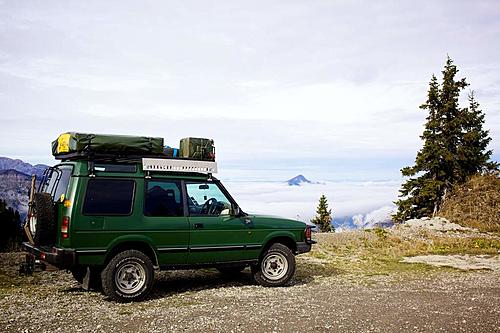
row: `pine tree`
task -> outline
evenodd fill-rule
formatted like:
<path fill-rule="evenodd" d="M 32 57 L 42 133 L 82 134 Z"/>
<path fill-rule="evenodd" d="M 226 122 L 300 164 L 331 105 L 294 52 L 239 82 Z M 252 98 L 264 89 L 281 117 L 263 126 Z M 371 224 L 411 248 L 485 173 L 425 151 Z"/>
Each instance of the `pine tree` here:
<path fill-rule="evenodd" d="M 464 183 L 469 175 L 482 171 L 499 167 L 494 163 L 489 161 L 492 151 L 486 149 L 491 139 L 489 136 L 489 131 L 483 129 L 484 119 L 484 115 L 479 108 L 479 103 L 476 101 L 474 91 L 471 91 L 468 96 L 469 106 L 462 110 L 464 122 L 463 131 L 460 144 L 457 151 L 459 165 L 461 173 L 456 176 Z"/>
<path fill-rule="evenodd" d="M 458 70 L 449 56 L 443 71 L 443 84 L 439 85 L 437 78 L 433 75 L 430 82 L 426 102 L 419 107 L 428 112 L 424 131 L 421 137 L 423 141 L 423 147 L 417 154 L 414 166 L 401 169 L 402 175 L 409 178 L 402 186 L 400 193 L 400 200 L 395 202 L 398 207 L 398 211 L 393 217 L 395 221 L 404 221 L 408 219 L 434 215 L 438 210 L 452 186 L 463 182 L 470 176 L 479 171 L 486 168 L 490 168 L 495 165 L 488 161 L 492 152 L 485 150 L 489 142 L 488 131 L 483 131 L 484 116 L 472 93 L 469 99 L 470 106 L 462 110 L 459 106 L 459 99 L 460 93 L 468 84 L 464 78 L 455 81 Z"/>
<path fill-rule="evenodd" d="M 328 204 L 327 199 L 325 195 L 321 195 L 318 206 L 316 211 L 317 215 L 310 221 L 313 223 L 317 225 L 319 225 L 321 231 L 324 232 L 330 232 L 335 230 L 331 224 L 332 218 L 331 213 L 331 209 L 328 209 Z"/>
<path fill-rule="evenodd" d="M 5 201 L 0 200 L 0 227 L 2 228 L 2 232 L 0 234 L 0 251 L 3 251 L 17 249 L 21 240 L 20 217 L 18 212 L 9 207 L 7 207 Z"/>

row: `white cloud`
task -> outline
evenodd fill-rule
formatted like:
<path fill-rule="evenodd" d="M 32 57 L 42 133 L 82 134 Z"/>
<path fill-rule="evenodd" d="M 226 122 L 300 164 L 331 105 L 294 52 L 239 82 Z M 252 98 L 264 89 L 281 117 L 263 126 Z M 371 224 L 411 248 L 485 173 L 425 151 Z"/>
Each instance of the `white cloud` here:
<path fill-rule="evenodd" d="M 184 136 L 206 136 L 215 138 L 221 163 L 237 161 L 279 173 L 274 164 L 281 159 L 316 160 L 324 173 L 336 171 L 330 164 L 357 162 L 376 157 L 380 160 L 413 158 L 420 145 L 419 137 L 426 114 L 417 108 L 425 99 L 427 83 L 432 73 L 439 75 L 447 53 L 456 60 L 461 75 L 468 77 L 486 114 L 486 127 L 491 130 L 493 150 L 500 150 L 500 87 L 500 49 L 495 41 L 500 33 L 499 6 L 496 2 L 469 3 L 441 2 L 426 5 L 388 1 L 374 3 L 340 2 L 246 2 L 214 3 L 185 1 L 178 3 L 153 1 L 147 6 L 129 1 L 51 3 L 11 2 L 0 3 L 0 117 L 3 127 L 0 137 L 0 153 L 19 156 L 30 160 L 49 155 L 48 144 L 60 132 L 70 130 L 95 132 L 165 136 L 171 146 Z M 367 168 L 365 179 L 379 176 Z M 35 147 L 32 142 L 47 142 Z"/>
<path fill-rule="evenodd" d="M 387 205 L 374 210 L 365 214 L 357 214 L 352 217 L 353 223 L 356 227 L 361 228 L 372 228 L 376 226 L 381 223 L 386 223 L 391 221 L 391 216 L 396 212 L 395 205 Z"/>
<path fill-rule="evenodd" d="M 325 184 L 305 184 L 301 186 L 289 186 L 283 182 L 230 182 L 223 182 L 227 188 L 244 211 L 252 213 L 276 215 L 291 218 L 298 218 L 307 221 L 314 217 L 319 198 L 322 194 L 326 195 L 334 218 L 368 213 L 379 207 L 388 206 L 396 199 L 399 188 L 400 182 L 396 181 L 378 182 L 325 182 Z M 370 222 L 387 213 L 387 209 L 383 208 L 368 215 L 364 218 L 364 222 Z"/>

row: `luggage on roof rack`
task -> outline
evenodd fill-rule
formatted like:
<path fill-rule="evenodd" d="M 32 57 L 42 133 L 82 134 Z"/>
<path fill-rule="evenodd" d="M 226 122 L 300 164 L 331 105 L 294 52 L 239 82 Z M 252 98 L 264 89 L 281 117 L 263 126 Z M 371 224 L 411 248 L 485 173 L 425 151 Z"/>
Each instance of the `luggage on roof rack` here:
<path fill-rule="evenodd" d="M 118 155 L 122 156 L 137 155 L 159 155 L 163 154 L 163 138 L 155 137 L 131 136 L 119 135 L 94 134 L 71 132 L 60 134 L 56 140 L 52 142 L 52 154 L 58 159 L 62 159 L 80 157 L 88 157 L 92 155 Z"/>
<path fill-rule="evenodd" d="M 187 137 L 180 140 L 179 155 L 181 158 L 185 158 L 198 160 L 211 161 L 215 161 L 215 151 L 214 142 L 212 139 Z"/>

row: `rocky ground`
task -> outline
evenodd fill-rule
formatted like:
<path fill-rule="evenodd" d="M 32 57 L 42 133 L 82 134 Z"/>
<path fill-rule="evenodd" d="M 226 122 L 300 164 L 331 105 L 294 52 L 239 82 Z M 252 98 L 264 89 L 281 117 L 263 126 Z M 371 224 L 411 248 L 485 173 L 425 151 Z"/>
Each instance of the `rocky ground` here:
<path fill-rule="evenodd" d="M 253 283 L 249 271 L 232 277 L 224 276 L 214 270 L 163 272 L 158 274 L 154 292 L 148 300 L 140 303 L 120 304 L 108 301 L 100 292 L 86 292 L 65 272 L 40 272 L 31 277 L 18 277 L 16 273 L 22 254 L 0 254 L 0 332 L 268 332 L 393 332 L 402 330 L 416 332 L 456 331 L 475 332 L 500 332 L 500 271 L 484 268 L 476 270 L 403 263 L 407 254 L 405 237 L 418 248 L 425 236 L 438 243 L 437 251 L 441 251 L 442 237 L 411 229 L 359 232 L 347 234 L 315 235 L 319 242 L 311 253 L 298 257 L 296 276 L 289 286 L 280 288 L 264 288 Z M 497 242 L 479 252 L 468 254 L 469 258 L 481 256 L 487 259 L 498 260 Z M 459 234 L 446 234 L 458 246 L 463 246 L 462 242 L 456 243 L 456 237 L 476 238 L 461 230 Z M 432 248 L 426 248 L 430 255 L 436 255 Z M 497 235 L 488 235 L 495 240 Z"/>

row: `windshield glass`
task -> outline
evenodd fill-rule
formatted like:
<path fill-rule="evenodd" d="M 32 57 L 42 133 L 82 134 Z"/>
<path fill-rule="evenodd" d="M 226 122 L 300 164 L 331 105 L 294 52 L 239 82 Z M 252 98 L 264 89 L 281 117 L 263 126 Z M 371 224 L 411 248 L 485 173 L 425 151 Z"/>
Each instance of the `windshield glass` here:
<path fill-rule="evenodd" d="M 50 193 L 54 201 L 59 200 L 62 194 L 66 194 L 69 182 L 72 172 L 72 166 L 68 165 L 64 165 L 56 167 L 50 169 L 47 178 L 45 182 L 42 186 L 42 192 Z"/>

